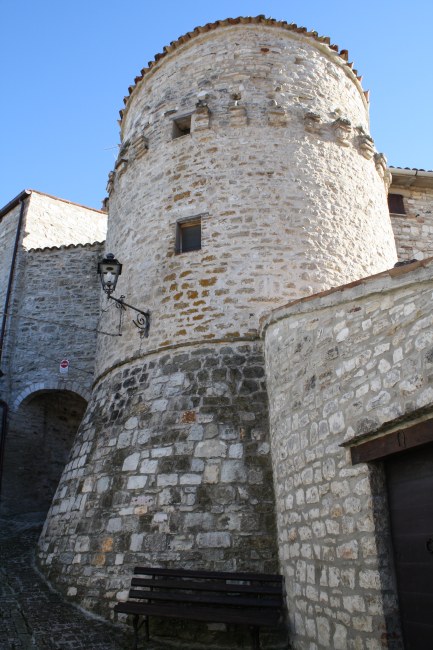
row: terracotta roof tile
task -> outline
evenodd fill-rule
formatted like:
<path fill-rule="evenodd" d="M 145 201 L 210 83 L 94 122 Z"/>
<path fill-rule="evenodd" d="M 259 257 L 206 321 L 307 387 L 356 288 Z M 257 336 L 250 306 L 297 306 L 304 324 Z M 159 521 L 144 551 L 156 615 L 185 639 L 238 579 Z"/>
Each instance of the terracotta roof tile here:
<path fill-rule="evenodd" d="M 389 169 L 392 170 L 405 170 L 412 171 L 425 172 L 432 173 L 433 171 L 433 170 L 428 170 L 421 168 L 415 168 L 394 166 L 389 166 Z"/>
<path fill-rule="evenodd" d="M 36 253 L 43 252 L 61 250 L 65 250 L 83 248 L 90 250 L 91 249 L 98 249 L 105 244 L 105 241 L 100 242 L 96 240 L 95 242 L 83 243 L 71 244 L 67 244 L 56 246 L 52 246 L 33 248 L 29 249 L 28 252 Z"/>

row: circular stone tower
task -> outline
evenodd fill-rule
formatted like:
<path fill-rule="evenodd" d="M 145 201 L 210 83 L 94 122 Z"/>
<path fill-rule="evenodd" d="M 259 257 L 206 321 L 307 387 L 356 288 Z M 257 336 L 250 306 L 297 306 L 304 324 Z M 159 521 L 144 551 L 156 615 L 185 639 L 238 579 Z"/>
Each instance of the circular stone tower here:
<path fill-rule="evenodd" d="M 258 17 L 223 21 L 196 29 L 164 49 L 132 85 L 121 120 L 122 146 L 109 182 L 109 221 L 107 247 L 124 264 L 116 295 L 124 294 L 128 302 L 151 311 L 150 337 L 142 340 L 127 317 L 122 338 L 99 336 L 94 393 L 51 509 L 40 541 L 40 561 L 48 578 L 87 608 L 104 613 L 126 589 L 134 564 L 268 571 L 278 569 L 262 343 L 257 337 L 259 316 L 280 304 L 379 272 L 395 264 L 396 255 L 387 206 L 386 160 L 376 152 L 369 131 L 367 98 L 344 50 L 340 52 L 326 39 L 292 25 Z M 118 314 L 114 308 L 104 314 L 104 331 L 115 331 Z"/>

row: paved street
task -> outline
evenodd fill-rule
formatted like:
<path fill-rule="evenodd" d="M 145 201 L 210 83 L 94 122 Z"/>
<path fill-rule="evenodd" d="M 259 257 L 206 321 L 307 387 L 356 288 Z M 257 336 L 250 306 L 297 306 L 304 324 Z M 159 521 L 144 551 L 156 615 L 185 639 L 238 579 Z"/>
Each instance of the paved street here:
<path fill-rule="evenodd" d="M 132 644 L 130 636 L 109 624 L 86 616 L 49 589 L 33 567 L 34 551 L 42 523 L 32 518 L 21 517 L 13 520 L 0 519 L 0 650 L 19 650 L 23 649 L 42 650 L 131 650 Z M 152 644 L 145 650 L 163 650 L 161 645 Z"/>

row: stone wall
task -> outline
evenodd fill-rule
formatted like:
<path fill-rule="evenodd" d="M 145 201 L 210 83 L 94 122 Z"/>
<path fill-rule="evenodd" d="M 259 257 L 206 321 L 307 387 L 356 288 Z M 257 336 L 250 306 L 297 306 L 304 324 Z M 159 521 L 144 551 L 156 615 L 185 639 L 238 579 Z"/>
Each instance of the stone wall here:
<path fill-rule="evenodd" d="M 102 253 L 102 244 L 79 246 L 33 250 L 19 256 L 17 274 L 11 311 L 13 316 L 9 323 L 3 361 L 5 393 L 9 399 L 10 420 L 8 426 L 5 461 L 3 465 L 3 484 L 2 513 L 21 512 L 32 505 L 40 510 L 49 508 L 48 492 L 52 498 L 62 469 L 58 470 L 58 464 L 65 461 L 81 418 L 74 414 L 78 395 L 88 401 L 92 385 L 97 331 L 99 319 L 99 302 L 100 288 L 96 268 Z M 49 424 L 44 414 L 45 406 L 26 404 L 31 398 L 49 392 L 53 406 L 63 397 L 65 414 L 54 418 L 55 407 L 48 409 Z M 68 375 L 61 375 L 59 364 L 65 357 L 70 363 Z M 33 487 L 40 495 L 32 500 L 28 477 L 32 477 Z M 65 421 L 63 434 L 58 427 L 62 417 Z M 15 475 L 18 467 L 22 469 L 18 483 Z M 45 464 L 40 463 L 45 450 Z M 38 448 L 34 453 L 29 453 L 32 448 Z"/>
<path fill-rule="evenodd" d="M 433 319 L 431 308 L 433 285 L 432 261 L 399 268 L 330 292 L 297 302 L 273 313 L 264 323 L 272 451 L 276 497 L 280 559 L 286 578 L 288 605 L 294 648 L 401 648 L 395 588 L 392 567 L 386 496 L 381 465 L 351 465 L 349 451 L 340 445 L 391 423 L 422 409 L 432 409 Z"/>
<path fill-rule="evenodd" d="M 3 347 L 2 368 L 4 375 L 0 380 L 0 397 L 8 402 L 11 408 L 22 396 L 22 391 L 31 386 L 39 388 L 58 379 L 58 362 L 69 354 L 79 358 L 74 359 L 69 376 L 70 384 L 64 387 L 74 391 L 81 383 L 85 397 L 91 384 L 96 344 L 96 328 L 99 311 L 99 290 L 96 273 L 97 260 L 102 254 L 101 244 L 91 247 L 65 248 L 79 244 L 92 244 L 105 238 L 106 214 L 28 189 L 20 195 L 25 203 L 23 219 L 16 258 Z M 11 269 L 12 256 L 21 203 L 4 213 L 0 223 L 0 241 L 2 245 L 0 295 L 2 311 Z M 47 248 L 59 246 L 64 248 L 45 252 L 29 251 L 33 247 Z"/>
<path fill-rule="evenodd" d="M 412 181 L 412 185 L 407 185 L 408 177 L 403 172 L 409 173 L 410 170 L 393 171 L 394 182 L 390 189 L 391 193 L 403 195 L 405 214 L 391 214 L 391 221 L 394 233 L 399 260 L 424 259 L 433 256 L 433 174 L 424 172 L 424 176 L 410 177 L 408 181 Z"/>
<path fill-rule="evenodd" d="M 126 595 L 133 567 L 137 564 L 225 570 L 278 571 L 275 532 L 273 489 L 268 437 L 267 401 L 261 343 L 200 346 L 149 357 L 117 369 L 105 377 L 96 388 L 48 516 L 40 542 L 40 559 L 50 580 L 85 607 L 112 617 L 112 604 Z"/>
<path fill-rule="evenodd" d="M 22 245 L 24 250 L 74 244 L 83 244 L 104 241 L 106 232 L 107 215 L 103 212 L 31 190 Z"/>
<path fill-rule="evenodd" d="M 96 270 L 98 261 L 102 254 L 102 244 L 31 250 L 26 254 L 25 266 L 20 274 L 19 281 L 15 289 L 15 295 L 13 328 L 8 337 L 10 356 L 10 385 L 11 405 L 15 404 L 27 387 L 35 384 L 52 386 L 53 382 L 58 382 L 59 388 L 72 389 L 72 383 L 82 386 L 81 393 L 88 396 L 92 383 L 97 331 L 99 320 L 99 306 L 100 286 Z M 59 373 L 59 364 L 64 357 L 70 360 L 69 373 L 63 377 Z"/>

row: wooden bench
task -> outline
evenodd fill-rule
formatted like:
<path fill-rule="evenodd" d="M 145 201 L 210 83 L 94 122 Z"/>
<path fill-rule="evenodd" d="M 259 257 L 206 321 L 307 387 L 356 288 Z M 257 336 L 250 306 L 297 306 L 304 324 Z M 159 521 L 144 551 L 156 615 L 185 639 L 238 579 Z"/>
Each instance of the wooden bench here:
<path fill-rule="evenodd" d="M 282 621 L 284 608 L 283 589 L 283 576 L 271 574 L 219 572 L 135 567 L 128 600 L 117 604 L 114 609 L 117 613 L 133 615 L 134 635 L 134 650 L 138 649 L 138 631 L 145 625 L 145 639 L 149 641 L 149 617 L 152 616 L 249 626 L 253 650 L 260 650 L 259 629 L 264 626 L 275 627 Z M 144 620 L 139 624 L 140 615 Z"/>

